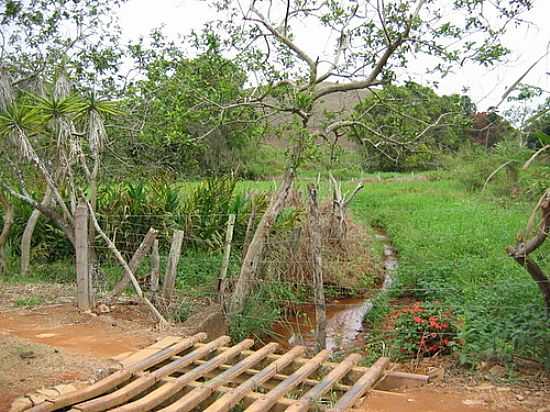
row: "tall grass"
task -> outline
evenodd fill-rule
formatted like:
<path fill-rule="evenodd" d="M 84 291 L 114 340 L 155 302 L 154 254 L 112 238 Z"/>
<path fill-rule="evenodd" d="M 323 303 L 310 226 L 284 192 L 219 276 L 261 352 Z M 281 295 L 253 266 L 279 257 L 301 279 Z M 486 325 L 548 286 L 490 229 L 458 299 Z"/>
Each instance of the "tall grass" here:
<path fill-rule="evenodd" d="M 532 205 L 518 202 L 505 207 L 474 194 L 464 192 L 460 184 L 444 180 L 369 185 L 352 206 L 355 214 L 367 224 L 385 227 L 399 253 L 400 265 L 396 290 L 402 296 L 410 296 L 427 301 L 440 301 L 459 317 L 461 326 L 460 337 L 463 343 L 461 360 L 466 363 L 473 363 L 480 358 L 495 357 L 509 361 L 515 356 L 523 356 L 545 362 L 550 367 L 550 330 L 544 316 L 543 300 L 537 287 L 528 274 L 506 255 L 505 247 L 515 242 L 515 234 L 525 226 Z M 548 242 L 535 257 L 542 266 L 550 270 L 550 246 Z"/>

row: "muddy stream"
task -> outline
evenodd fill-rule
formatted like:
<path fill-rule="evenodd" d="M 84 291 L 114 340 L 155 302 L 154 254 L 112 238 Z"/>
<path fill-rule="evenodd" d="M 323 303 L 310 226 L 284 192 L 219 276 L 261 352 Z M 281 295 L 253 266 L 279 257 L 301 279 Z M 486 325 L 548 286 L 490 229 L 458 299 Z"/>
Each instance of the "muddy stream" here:
<path fill-rule="evenodd" d="M 375 236 L 376 241 L 382 242 L 384 250 L 384 280 L 381 288 L 374 290 L 374 295 L 367 298 L 344 298 L 327 302 L 326 306 L 327 324 L 327 349 L 333 351 L 345 349 L 357 343 L 359 335 L 363 332 L 363 320 L 366 315 L 373 307 L 373 301 L 377 294 L 391 287 L 394 279 L 394 274 L 398 267 L 398 261 L 395 250 L 386 234 L 379 230 Z M 283 321 L 277 322 L 273 327 L 273 339 L 286 347 L 300 344 L 311 347 L 315 347 L 315 308 L 312 303 L 298 306 L 294 314 L 289 316 Z"/>

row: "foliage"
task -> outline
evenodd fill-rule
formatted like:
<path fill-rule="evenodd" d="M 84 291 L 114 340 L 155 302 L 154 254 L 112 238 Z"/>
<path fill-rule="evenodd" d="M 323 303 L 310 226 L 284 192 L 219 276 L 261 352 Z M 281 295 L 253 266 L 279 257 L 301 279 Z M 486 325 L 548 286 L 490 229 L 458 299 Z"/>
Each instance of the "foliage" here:
<path fill-rule="evenodd" d="M 514 141 L 502 141 L 488 151 L 478 146 L 465 146 L 457 153 L 445 159 L 445 167 L 450 170 L 451 176 L 463 185 L 467 191 L 485 191 L 500 198 L 504 201 L 511 198 L 538 199 L 546 189 L 550 180 L 550 158 L 548 154 L 542 154 L 527 168 L 523 167 L 527 160 L 534 154 L 534 150 L 527 147 L 521 147 Z"/>
<path fill-rule="evenodd" d="M 438 158 L 441 153 L 455 152 L 464 141 L 466 128 L 470 122 L 469 118 L 471 107 L 465 107 L 465 97 L 457 95 L 447 96 L 438 96 L 432 89 L 413 82 L 407 82 L 403 86 L 387 85 L 380 91 L 373 92 L 364 98 L 354 111 L 353 118 L 356 123 L 351 130 L 351 138 L 359 143 L 367 166 L 369 170 L 396 171 L 433 168 L 438 162 Z M 386 137 L 391 136 L 391 140 Z"/>
<path fill-rule="evenodd" d="M 37 296 L 28 296 L 30 297 L 25 297 L 19 298 L 15 300 L 15 306 L 18 307 L 23 307 L 28 308 L 39 305 L 43 303 L 43 299 L 41 297 Z"/>
<path fill-rule="evenodd" d="M 125 104 L 131 111 L 131 117 L 123 121 L 139 125 L 136 140 L 125 148 L 137 162 L 175 171 L 182 175 L 211 174 L 219 175 L 241 167 L 243 151 L 258 140 L 262 131 L 261 123 L 256 121 L 257 114 L 249 107 L 228 111 L 222 110 L 223 106 L 241 97 L 246 76 L 237 63 L 221 56 L 214 44 L 205 53 L 193 58 L 184 57 L 181 50 L 172 43 L 167 43 L 158 31 L 153 36 L 155 49 L 148 49 L 140 43 L 129 48 L 135 59 L 144 60 L 144 79 L 134 83 L 128 90 Z"/>
<path fill-rule="evenodd" d="M 40 92 L 43 86 L 42 79 L 53 74 L 59 65 L 71 66 L 75 77 L 81 85 L 87 87 L 101 85 L 104 91 L 108 90 L 112 92 L 116 89 L 117 74 L 121 52 L 119 48 L 119 28 L 115 12 L 124 0 L 83 0 L 79 1 L 53 0 L 9 0 L 0 5 L 0 23 L 2 27 L 2 42 L 1 46 L 2 66 L 11 72 L 22 86 Z"/>
<path fill-rule="evenodd" d="M 282 301 L 299 301 L 294 293 L 285 282 L 279 282 L 274 281 L 262 284 L 247 298 L 243 311 L 233 316 L 230 322 L 230 335 L 234 341 L 239 341 L 254 334 L 259 339 L 270 334 L 273 323 L 279 319 L 283 310 Z"/>
<path fill-rule="evenodd" d="M 383 223 L 399 254 L 400 262 L 394 293 L 424 301 L 438 301 L 457 318 L 459 338 L 463 346 L 460 352 L 462 362 L 472 364 L 487 357 L 511 360 L 513 356 L 523 356 L 545 362 L 550 361 L 550 334 L 545 326 L 544 306 L 540 293 L 527 273 L 506 255 L 505 247 L 513 243 L 516 233 L 524 227 L 533 205 L 517 202 L 503 205 L 464 191 L 460 184 L 444 179 L 437 181 L 396 182 L 389 184 L 371 185 L 367 191 L 359 193 L 351 207 L 356 215 L 375 226 Z M 550 268 L 548 244 L 544 246 L 535 259 L 546 270 Z"/>
<path fill-rule="evenodd" d="M 397 356 L 411 356 L 416 357 L 433 356 L 437 354 L 449 354 L 457 343 L 455 339 L 457 330 L 454 324 L 455 321 L 450 313 L 440 305 L 427 302 L 421 303 L 417 302 L 411 308 L 403 309 L 396 321 L 395 327 L 396 337 L 393 343 L 397 352 Z"/>

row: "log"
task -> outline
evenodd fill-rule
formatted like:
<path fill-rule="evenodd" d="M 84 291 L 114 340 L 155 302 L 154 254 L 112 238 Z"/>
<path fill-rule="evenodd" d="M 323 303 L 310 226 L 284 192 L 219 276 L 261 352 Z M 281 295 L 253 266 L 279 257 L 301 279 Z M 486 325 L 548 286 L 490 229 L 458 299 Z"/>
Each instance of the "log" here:
<path fill-rule="evenodd" d="M 90 217 L 97 231 L 104 240 L 109 248 L 122 266 L 126 274 L 130 279 L 133 286 L 137 294 L 162 325 L 167 325 L 168 323 L 160 313 L 144 294 L 135 276 L 123 257 L 114 244 L 100 227 L 94 212 L 89 203 L 87 202 L 88 209 L 90 213 Z"/>
<path fill-rule="evenodd" d="M 361 355 L 357 354 L 350 355 L 335 368 L 315 386 L 312 388 L 284 412 L 307 412 L 314 402 L 316 401 L 324 394 L 328 391 L 354 367 L 361 359 Z"/>
<path fill-rule="evenodd" d="M 173 361 L 149 374 L 145 374 L 127 385 L 113 392 L 98 398 L 74 406 L 73 411 L 92 412 L 98 412 L 124 404 L 155 385 L 155 383 L 182 368 L 191 364 L 196 360 L 201 358 L 207 355 L 223 345 L 229 342 L 230 338 L 226 336 L 223 336 L 211 342 L 174 361 Z"/>
<path fill-rule="evenodd" d="M 176 394 L 188 384 L 200 378 L 206 373 L 216 368 L 220 365 L 237 356 L 245 349 L 250 348 L 254 343 L 252 339 L 247 339 L 223 352 L 206 363 L 186 373 L 175 380 L 167 383 L 154 390 L 143 397 L 135 401 L 114 409 L 110 412 L 142 412 L 151 410 Z"/>
<path fill-rule="evenodd" d="M 278 343 L 270 343 L 253 354 L 245 358 L 222 373 L 204 384 L 200 387 L 194 389 L 183 397 L 168 407 L 160 411 L 163 412 L 189 412 L 216 392 L 218 388 L 231 381 L 248 369 L 252 367 L 257 363 L 265 358 L 269 354 L 278 349 Z"/>
<path fill-rule="evenodd" d="M 163 294 L 166 299 L 170 299 L 172 294 L 175 287 L 177 271 L 177 267 L 181 254 L 184 232 L 180 230 L 176 230 L 173 235 L 171 246 L 168 259 L 168 262 L 164 279 L 163 290 Z"/>
<path fill-rule="evenodd" d="M 149 252 L 156 238 L 158 231 L 151 227 L 146 234 L 144 238 L 139 246 L 136 250 L 131 259 L 128 265 L 132 272 L 135 273 L 142 261 Z M 129 277 L 125 273 L 123 277 L 116 285 L 111 293 L 107 299 L 112 300 L 115 298 L 129 285 L 130 281 Z"/>
<path fill-rule="evenodd" d="M 273 362 L 256 374 L 237 387 L 229 391 L 207 408 L 206 408 L 204 412 L 227 412 L 229 411 L 251 392 L 267 381 L 294 361 L 298 357 L 303 355 L 305 351 L 304 346 L 296 346 L 287 353 L 279 357 Z"/>
<path fill-rule="evenodd" d="M 389 363 L 389 358 L 381 357 L 369 369 L 352 387 L 334 406 L 329 412 L 344 412 L 352 408 L 355 403 L 376 383 L 383 374 L 385 369 Z"/>
<path fill-rule="evenodd" d="M 92 282 L 89 269 L 88 252 L 89 248 L 88 233 L 88 207 L 82 200 L 78 205 L 75 212 L 75 243 L 76 263 L 77 285 L 77 306 L 82 311 L 88 311 L 92 309 L 94 305 Z"/>
<path fill-rule="evenodd" d="M 106 393 L 118 386 L 130 380 L 137 372 L 151 367 L 170 358 L 175 355 L 191 347 L 198 342 L 206 339 L 206 334 L 200 333 L 189 338 L 185 339 L 179 343 L 170 347 L 163 349 L 147 358 L 133 364 L 89 386 L 75 392 L 71 392 L 56 399 L 51 399 L 47 402 L 29 410 L 29 412 L 47 412 L 76 404 L 97 397 Z"/>
<path fill-rule="evenodd" d="M 286 379 L 279 384 L 273 389 L 266 394 L 263 398 L 255 402 L 247 408 L 245 412 L 261 412 L 268 411 L 277 401 L 281 397 L 296 387 L 305 379 L 322 365 L 322 363 L 328 359 L 330 353 L 324 350 L 319 353 Z"/>
<path fill-rule="evenodd" d="M 235 221 L 235 214 L 230 214 L 228 219 L 226 233 L 224 249 L 224 253 L 221 267 L 220 272 L 219 280 L 218 299 L 223 308 L 224 302 L 224 298 L 226 286 L 226 279 L 228 270 L 231 251 L 231 244 L 233 236 L 234 227 Z"/>

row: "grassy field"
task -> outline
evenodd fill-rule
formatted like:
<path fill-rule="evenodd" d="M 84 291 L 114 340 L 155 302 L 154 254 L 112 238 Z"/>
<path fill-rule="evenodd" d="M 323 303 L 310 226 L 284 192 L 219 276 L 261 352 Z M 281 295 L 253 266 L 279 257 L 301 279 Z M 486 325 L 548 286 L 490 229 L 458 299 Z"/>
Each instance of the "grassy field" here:
<path fill-rule="evenodd" d="M 515 242 L 516 233 L 525 227 L 532 205 L 518 203 L 503 205 L 497 201 L 466 193 L 455 183 L 446 180 L 377 184 L 368 185 L 352 205 L 354 216 L 364 223 L 385 228 L 399 253 L 400 265 L 394 295 L 412 297 L 424 301 L 438 301 L 454 313 L 459 321 L 459 340 L 462 344 L 461 361 L 472 364 L 481 358 L 511 359 L 515 355 L 536 359 L 550 365 L 550 332 L 544 318 L 543 302 L 539 290 L 528 274 L 506 255 L 505 247 Z M 550 268 L 550 246 L 548 242 L 537 254 L 537 260 L 546 270 Z"/>
<path fill-rule="evenodd" d="M 550 333 L 544 319 L 543 303 L 538 288 L 527 273 L 505 254 L 505 247 L 514 243 L 516 234 L 526 225 L 533 204 L 497 200 L 467 192 L 460 185 L 449 180 L 419 180 L 404 175 L 394 180 L 392 174 L 366 175 L 366 185 L 351 205 L 354 221 L 372 227 L 384 227 L 399 253 L 400 266 L 393 296 L 439 303 L 453 313 L 457 320 L 461 358 L 464 363 L 475 363 L 481 358 L 494 358 L 510 360 L 517 355 L 550 363 Z M 213 237 L 217 246 L 204 248 L 191 247 L 184 251 L 178 273 L 178 287 L 191 300 L 203 297 L 214 297 L 222 252 L 220 248 L 225 224 L 224 216 L 218 225 L 221 232 Z M 3 280 L 18 282 L 43 281 L 73 282 L 75 275 L 71 257 L 47 262 L 35 262 L 32 277 L 17 276 L 17 259 L 14 255 L 12 262 L 13 274 Z M 278 300 L 303 300 L 303 296 L 293 293 L 283 284 L 257 294 L 263 304 L 272 299 L 272 306 L 250 308 L 255 318 L 266 318 L 261 325 L 240 325 L 239 335 L 245 335 L 250 328 L 266 329 L 280 311 Z M 276 188 L 276 181 L 238 181 L 234 194 L 237 198 L 250 191 L 267 192 Z M 241 251 L 238 246 L 247 220 L 245 208 L 229 270 L 230 277 L 238 275 Z M 109 288 L 121 275 L 120 267 L 107 259 L 102 267 L 105 277 L 102 287 Z M 375 331 L 390 308 L 387 300 L 380 299 L 380 305 L 372 311 L 368 323 Z M 544 268 L 550 269 L 550 246 L 548 242 L 535 256 Z M 176 190 L 182 194 L 191 193 L 197 186 L 198 182 L 180 182 Z M 327 178 L 321 178 L 320 196 L 326 198 L 331 194 Z M 303 191 L 307 184 L 317 179 L 303 175 L 295 186 Z M 343 183 L 345 191 L 353 190 L 356 180 Z M 380 334 L 386 345 L 392 345 L 390 337 Z M 145 274 L 149 269 L 146 263 L 139 271 Z M 145 230 L 149 227 L 137 221 L 131 224 L 140 224 Z M 204 213 L 209 213 L 208 204 L 204 204 Z M 166 249 L 161 259 L 164 268 Z"/>

